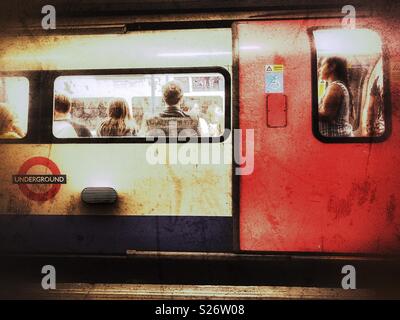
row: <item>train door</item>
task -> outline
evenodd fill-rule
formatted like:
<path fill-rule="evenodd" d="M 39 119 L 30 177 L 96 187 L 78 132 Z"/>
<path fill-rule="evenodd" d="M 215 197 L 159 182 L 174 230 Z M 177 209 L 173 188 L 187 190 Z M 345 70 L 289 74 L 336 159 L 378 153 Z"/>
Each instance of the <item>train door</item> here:
<path fill-rule="evenodd" d="M 240 178 L 240 249 L 246 251 L 348 253 L 391 253 L 400 251 L 400 213 L 398 206 L 400 195 L 400 181 L 399 170 L 400 158 L 398 66 L 399 54 L 395 39 L 399 36 L 398 23 L 371 18 L 359 19 L 355 30 L 343 29 L 340 19 L 297 20 L 241 22 L 234 25 L 236 67 L 238 72 L 239 128 L 254 130 L 254 173 Z M 341 81 L 342 98 L 340 108 L 348 110 L 345 126 L 326 131 L 321 106 L 329 86 L 321 76 L 320 70 L 328 58 L 336 59 L 336 66 L 341 61 L 346 64 L 347 81 Z"/>

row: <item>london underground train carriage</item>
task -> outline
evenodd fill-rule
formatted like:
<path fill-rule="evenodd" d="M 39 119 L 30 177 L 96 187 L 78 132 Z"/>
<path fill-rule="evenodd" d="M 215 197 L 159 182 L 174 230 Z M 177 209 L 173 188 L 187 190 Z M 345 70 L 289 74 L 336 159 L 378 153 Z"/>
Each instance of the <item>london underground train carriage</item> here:
<path fill-rule="evenodd" d="M 2 251 L 22 253 L 72 253 L 123 254 L 128 250 L 157 251 L 349 254 L 399 254 L 399 179 L 396 169 L 398 162 L 398 50 L 395 39 L 398 35 L 398 22 L 378 17 L 358 17 L 356 30 L 344 29 L 339 18 L 288 19 L 279 20 L 246 20 L 233 22 L 232 27 L 128 32 L 124 34 L 18 36 L 2 38 L 0 98 L 15 114 L 15 121 L 26 135 L 17 139 L 2 139 L 1 189 L 0 194 Z M 162 100 L 162 86 L 170 80 L 182 83 L 186 110 L 206 120 L 209 131 L 205 138 L 185 143 L 171 139 L 155 144 L 140 127 L 133 136 L 100 137 L 96 129 L 107 117 L 107 110 L 114 99 L 125 99 L 136 125 L 161 112 L 165 106 Z M 327 83 L 320 78 L 319 71 L 325 59 L 336 55 L 347 59 L 349 80 L 348 89 L 352 98 L 351 136 L 331 137 L 320 133 L 318 108 L 327 90 Z M 54 114 L 55 98 L 60 93 L 71 99 L 69 119 L 87 127 L 92 137 L 56 136 Z M 235 136 L 231 129 L 241 129 L 246 146 L 252 143 L 244 137 L 254 129 L 254 164 L 250 174 L 238 176 L 234 155 Z M 50 184 L 34 180 L 38 176 L 63 182 Z M 180 161 L 180 150 L 191 153 L 190 160 Z M 213 163 L 212 154 L 221 160 Z"/>

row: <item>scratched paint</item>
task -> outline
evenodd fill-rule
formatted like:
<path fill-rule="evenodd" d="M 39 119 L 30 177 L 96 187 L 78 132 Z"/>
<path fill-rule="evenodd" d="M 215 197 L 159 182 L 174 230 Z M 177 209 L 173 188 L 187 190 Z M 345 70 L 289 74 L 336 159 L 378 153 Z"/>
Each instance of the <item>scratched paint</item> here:
<path fill-rule="evenodd" d="M 240 194 L 240 248 L 244 250 L 267 251 L 356 253 L 400 253 L 399 233 L 400 227 L 400 211 L 398 207 L 400 196 L 400 175 L 399 92 L 398 79 L 390 83 L 392 114 L 392 134 L 386 142 L 373 144 L 326 144 L 317 140 L 312 134 L 312 108 L 311 46 L 307 31 L 314 26 L 341 28 L 339 19 L 318 20 L 256 21 L 237 23 L 239 58 L 239 80 L 240 128 L 255 128 L 255 170 L 253 175 L 241 177 Z M 288 103 L 288 124 L 286 128 L 267 128 L 266 123 L 266 99 L 264 89 L 264 68 L 266 64 L 283 64 L 285 68 L 285 91 Z M 398 21 L 359 18 L 357 24 L 377 30 L 387 48 L 389 58 L 399 62 L 400 53 L 397 43 L 400 27 Z M 240 50 L 241 47 L 251 47 L 255 50 Z M 392 73 L 397 71 L 392 66 Z"/>
<path fill-rule="evenodd" d="M 71 215 L 88 214 L 143 215 L 186 215 L 231 216 L 231 170 L 230 165 L 221 164 L 217 165 L 152 165 L 147 162 L 145 157 L 147 145 L 100 145 L 54 145 L 49 152 L 49 146 L 38 146 L 0 145 L 4 155 L 0 170 L 1 180 L 5 182 L 0 186 L 1 202 L 1 214 L 67 214 Z M 13 185 L 11 177 L 19 170 L 19 166 L 33 154 L 49 157 L 58 165 L 63 174 L 67 175 L 68 184 L 62 186 L 60 192 L 51 200 L 44 202 L 29 201 L 20 191 L 17 185 Z M 112 205 L 89 205 L 82 202 L 80 198 L 81 191 L 87 187 L 113 187 L 118 193 L 118 201 Z M 45 174 L 47 169 L 38 167 L 36 173 Z M 231 152 L 229 145 L 220 152 Z M 95 160 L 92 155 L 97 155 Z"/>

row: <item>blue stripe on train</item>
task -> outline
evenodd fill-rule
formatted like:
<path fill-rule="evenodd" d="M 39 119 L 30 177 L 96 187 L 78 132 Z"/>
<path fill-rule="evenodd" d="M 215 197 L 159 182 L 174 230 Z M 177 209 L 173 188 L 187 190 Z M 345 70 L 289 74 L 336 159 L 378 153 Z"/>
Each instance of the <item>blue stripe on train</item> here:
<path fill-rule="evenodd" d="M 125 254 L 126 250 L 193 251 L 220 252 L 227 252 L 232 251 L 232 217 L 195 217 L 181 216 L 177 217 L 167 216 L 136 217 L 94 216 L 7 216 L 0 216 L 0 251 L 4 253 L 36 253 L 103 254 Z"/>

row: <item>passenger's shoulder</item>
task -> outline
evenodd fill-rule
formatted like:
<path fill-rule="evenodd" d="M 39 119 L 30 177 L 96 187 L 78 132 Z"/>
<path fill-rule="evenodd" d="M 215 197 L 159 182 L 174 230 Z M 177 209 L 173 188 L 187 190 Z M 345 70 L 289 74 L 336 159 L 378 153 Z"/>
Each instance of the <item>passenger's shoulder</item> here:
<path fill-rule="evenodd" d="M 328 91 L 327 94 L 334 96 L 340 97 L 343 96 L 343 89 L 341 85 L 339 83 L 335 82 L 328 87 Z"/>

